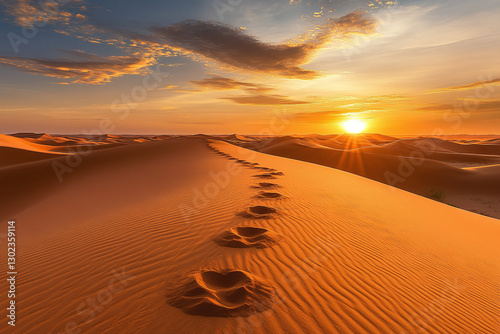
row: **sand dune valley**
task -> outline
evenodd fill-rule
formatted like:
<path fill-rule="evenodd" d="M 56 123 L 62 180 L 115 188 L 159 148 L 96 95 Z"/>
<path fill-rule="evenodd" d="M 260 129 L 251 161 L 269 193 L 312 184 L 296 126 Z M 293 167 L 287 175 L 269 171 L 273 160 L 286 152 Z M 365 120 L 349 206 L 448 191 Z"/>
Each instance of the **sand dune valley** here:
<path fill-rule="evenodd" d="M 500 261 L 498 244 L 500 235 L 500 136 L 396 137 L 373 134 L 262 136 L 224 135 L 155 136 L 107 135 L 97 137 L 78 135 L 55 135 L 40 133 L 0 134 L 0 173 L 1 231 L 7 231 L 6 221 L 16 220 L 17 254 L 16 327 L 0 322 L 0 333 L 458 333 L 469 334 L 500 333 Z M 9 291 L 9 282 L 2 279 L 1 291 Z M 1 300 L 3 310 L 9 307 L 7 298 Z M 0 260 L 7 263 L 6 252 L 0 253 Z M 7 235 L 0 234 L 3 244 Z"/>

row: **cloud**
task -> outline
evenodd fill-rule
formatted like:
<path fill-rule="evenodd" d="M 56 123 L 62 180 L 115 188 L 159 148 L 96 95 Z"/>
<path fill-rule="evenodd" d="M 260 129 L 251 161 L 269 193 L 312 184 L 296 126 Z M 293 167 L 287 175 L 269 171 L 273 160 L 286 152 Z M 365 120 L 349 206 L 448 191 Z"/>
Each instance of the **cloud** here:
<path fill-rule="evenodd" d="M 227 97 L 221 99 L 229 100 L 239 104 L 262 105 L 285 105 L 302 104 L 306 104 L 310 102 L 290 99 L 289 97 L 278 95 L 254 94 L 254 95 L 241 96 Z"/>
<path fill-rule="evenodd" d="M 178 86 L 176 85 L 169 85 L 165 86 L 157 89 L 162 90 L 162 89 L 165 90 L 173 90 L 178 88 Z"/>
<path fill-rule="evenodd" d="M 458 113 L 479 111 L 484 112 L 500 111 L 500 100 L 484 100 L 476 99 L 460 98 L 453 102 L 448 104 L 433 104 L 423 107 L 416 109 L 422 111 L 436 111 L 440 112 L 449 111 L 454 111 Z"/>
<path fill-rule="evenodd" d="M 26 72 L 64 79 L 73 79 L 73 83 L 101 84 L 109 81 L 113 78 L 122 76 L 126 74 L 137 74 L 143 68 L 153 63 L 154 59 L 148 58 L 142 58 L 134 56 L 117 56 L 103 57 L 76 50 L 66 52 L 80 59 L 45 59 L 17 57 L 0 57 L 0 64 L 10 66 Z"/>
<path fill-rule="evenodd" d="M 273 88 L 262 85 L 252 83 L 244 82 L 229 78 L 215 75 L 211 75 L 211 77 L 200 80 L 191 81 L 191 83 L 200 87 L 203 89 L 216 90 L 221 90 L 244 89 L 252 92 L 259 93 L 264 93 L 273 90 Z"/>
<path fill-rule="evenodd" d="M 293 42 L 278 44 L 273 44 L 262 42 L 242 30 L 219 23 L 193 20 L 187 20 L 177 24 L 164 27 L 156 27 L 152 28 L 156 38 L 135 36 L 139 39 L 163 41 L 171 48 L 188 54 L 192 54 L 216 61 L 224 66 L 252 72 L 260 72 L 293 78 L 310 79 L 319 76 L 318 72 L 301 68 L 300 66 L 307 63 L 315 53 L 324 47 L 330 42 L 349 39 L 353 34 L 362 34 L 367 35 L 375 32 L 376 23 L 374 19 L 366 17 L 361 12 L 354 12 L 336 19 L 328 19 L 325 24 L 316 26 L 311 30 L 300 36 Z"/>
<path fill-rule="evenodd" d="M 464 85 L 458 86 L 449 87 L 436 89 L 429 92 L 430 93 L 440 93 L 458 91 L 462 91 L 469 90 L 477 88 L 481 88 L 486 86 L 495 85 L 499 85 L 500 83 L 500 78 L 495 79 L 480 81 Z"/>
<path fill-rule="evenodd" d="M 270 87 L 258 84 L 240 81 L 230 78 L 215 75 L 211 75 L 211 77 L 200 80 L 191 81 L 192 84 L 199 86 L 203 90 L 225 90 L 242 89 L 249 93 L 248 95 L 223 97 L 222 100 L 229 100 L 235 103 L 253 105 L 280 105 L 305 104 L 310 102 L 295 100 L 283 95 L 269 94 L 269 92 L 276 90 Z"/>
<path fill-rule="evenodd" d="M 37 22 L 55 23 L 58 22 L 69 22 L 74 16 L 69 10 L 83 1 L 84 0 L 75 0 L 65 1 L 64 4 L 60 4 L 55 1 L 15 0 L 0 0 L 0 3 L 3 4 L 5 13 L 13 18 L 14 23 L 20 26 L 27 27 L 32 27 Z M 84 15 L 79 14 L 74 17 L 80 20 L 86 19 Z"/>
<path fill-rule="evenodd" d="M 274 94 L 268 94 L 276 89 L 270 87 L 258 84 L 240 81 L 234 79 L 215 75 L 212 76 L 201 80 L 191 81 L 192 84 L 199 86 L 203 90 L 225 90 L 242 89 L 249 93 L 248 95 L 223 97 L 222 100 L 229 100 L 237 104 L 258 105 L 282 105 L 303 104 L 310 103 L 305 101 L 295 100 L 285 96 Z"/>
<path fill-rule="evenodd" d="M 295 122 L 306 123 L 325 123 L 333 121 L 338 119 L 347 112 L 343 111 L 330 110 L 328 111 L 308 112 L 292 114 L 290 118 L 293 118 Z"/>
<path fill-rule="evenodd" d="M 14 24 L 24 27 L 32 29 L 43 27 L 47 24 L 54 25 L 53 30 L 55 32 L 97 44 L 107 44 L 130 51 L 132 44 L 128 38 L 121 34 L 119 30 L 115 29 L 91 19 L 88 14 L 87 6 L 85 6 L 85 0 L 0 0 L 0 5 L 3 5 L 5 14 L 10 17 Z M 156 54 L 161 55 L 161 53 L 158 49 Z M 139 51 L 144 52 L 144 47 Z"/>

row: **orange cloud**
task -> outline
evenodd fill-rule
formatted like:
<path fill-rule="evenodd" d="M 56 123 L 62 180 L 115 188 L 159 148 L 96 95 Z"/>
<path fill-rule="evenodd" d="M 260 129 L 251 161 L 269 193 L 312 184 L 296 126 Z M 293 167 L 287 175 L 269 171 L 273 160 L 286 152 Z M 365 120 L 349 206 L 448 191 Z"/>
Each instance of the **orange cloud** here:
<path fill-rule="evenodd" d="M 424 111 L 435 111 L 439 112 L 456 110 L 454 111 L 458 112 L 469 112 L 473 111 L 486 112 L 497 112 L 500 108 L 500 100 L 491 100 L 469 99 L 457 99 L 457 100 L 448 104 L 430 104 L 430 105 L 418 108 L 417 110 Z"/>
<path fill-rule="evenodd" d="M 364 16 L 361 12 L 354 12 L 336 19 L 330 19 L 323 25 L 319 25 L 310 31 L 298 37 L 296 42 L 283 44 L 273 44 L 261 42 L 256 38 L 247 34 L 244 30 L 231 27 L 220 23 L 192 20 L 187 20 L 177 24 L 165 27 L 156 27 L 152 29 L 157 36 L 142 36 L 143 41 L 156 42 L 163 40 L 170 47 L 188 54 L 193 54 L 216 61 L 225 66 L 253 72 L 259 72 L 301 79 L 310 79 L 319 76 L 318 72 L 301 68 L 300 66 L 308 62 L 314 54 L 331 41 L 348 39 L 352 34 L 372 34 L 375 30 L 376 25 L 375 20 Z M 138 35 L 134 38 L 141 39 Z"/>
<path fill-rule="evenodd" d="M 152 64 L 155 59 L 130 56 L 120 56 L 102 57 L 92 54 L 85 53 L 81 51 L 68 51 L 68 53 L 81 59 L 43 59 L 16 57 L 0 57 L 0 64 L 11 66 L 26 72 L 45 75 L 46 76 L 67 79 L 74 79 L 73 83 L 101 84 L 109 81 L 113 78 L 122 76 L 126 74 L 137 74 L 143 68 Z"/>
<path fill-rule="evenodd" d="M 327 123 L 337 119 L 342 115 L 346 113 L 345 111 L 336 111 L 328 110 L 330 111 L 309 112 L 297 113 L 291 115 L 295 122 L 306 123 Z"/>
<path fill-rule="evenodd" d="M 256 94 L 254 95 L 243 96 L 227 97 L 220 99 L 230 100 L 236 103 L 240 104 L 263 105 L 283 105 L 302 104 L 306 104 L 310 102 L 291 99 L 285 96 L 279 95 L 272 95 Z"/>
<path fill-rule="evenodd" d="M 478 88 L 486 86 L 495 85 L 496 85 L 500 84 L 500 78 L 496 78 L 496 79 L 481 81 L 476 82 L 464 85 L 436 89 L 429 92 L 432 93 L 441 93 L 445 92 L 462 91 Z"/>
<path fill-rule="evenodd" d="M 22 0 L 5 0 L 0 2 L 5 6 L 5 13 L 13 18 L 15 24 L 26 27 L 33 27 L 35 22 L 45 22 L 49 23 L 62 22 L 68 22 L 73 15 L 68 9 L 74 5 L 82 2 L 82 0 L 72 0 L 68 1 L 63 4 L 59 4 L 55 1 L 44 1 Z M 80 17 L 84 16 L 79 14 Z"/>
<path fill-rule="evenodd" d="M 252 83 L 244 82 L 229 78 L 213 75 L 209 78 L 206 78 L 201 80 L 191 81 L 191 83 L 197 85 L 203 89 L 218 90 L 222 90 L 243 89 L 257 93 L 262 93 L 267 92 L 273 90 L 272 88 L 262 85 Z"/>

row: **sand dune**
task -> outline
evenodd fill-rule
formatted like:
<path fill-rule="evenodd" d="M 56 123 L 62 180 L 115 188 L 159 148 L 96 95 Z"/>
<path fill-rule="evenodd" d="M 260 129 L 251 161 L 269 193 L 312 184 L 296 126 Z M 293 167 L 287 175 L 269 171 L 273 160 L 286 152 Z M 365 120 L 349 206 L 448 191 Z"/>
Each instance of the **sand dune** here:
<path fill-rule="evenodd" d="M 12 136 L 0 134 L 0 147 L 7 147 L 19 149 L 29 151 L 37 152 L 41 152 L 45 153 L 50 151 L 56 147 L 48 145 L 44 145 L 33 142 L 23 138 L 19 138 Z"/>
<path fill-rule="evenodd" d="M 314 163 L 335 168 L 359 175 L 424 196 L 440 200 L 467 210 L 497 218 L 500 218 L 500 173 L 485 173 L 486 169 L 473 169 L 468 167 L 500 165 L 500 155 L 490 154 L 496 152 L 496 146 L 479 144 L 467 145 L 450 142 L 437 138 L 420 138 L 400 139 L 394 138 L 393 142 L 390 137 L 368 135 L 354 136 L 342 135 L 335 137 L 334 142 L 321 136 L 300 137 L 294 136 L 282 136 L 257 140 L 253 142 L 239 143 L 238 145 L 265 153 Z M 257 177 L 273 179 L 273 175 L 262 175 Z M 327 141 L 329 145 L 323 145 Z"/>
<path fill-rule="evenodd" d="M 0 147 L 0 168 L 3 167 L 25 163 L 30 162 L 58 157 L 61 155 L 54 153 L 47 153 L 36 151 L 26 150 L 8 147 Z"/>
<path fill-rule="evenodd" d="M 432 145 L 438 148 L 440 148 L 454 152 L 463 153 L 483 154 L 492 155 L 500 155 L 500 145 L 490 144 L 462 144 L 449 141 L 437 138 L 426 138 L 422 139 L 409 139 L 405 141 L 414 144 L 418 146 L 425 146 Z"/>
<path fill-rule="evenodd" d="M 105 135 L 100 138 L 94 138 L 99 140 L 90 140 L 93 138 L 75 136 L 55 136 L 44 134 L 20 133 L 21 134 L 7 135 L 0 134 L 0 168 L 13 165 L 41 160 L 54 158 L 63 155 L 84 155 L 92 151 L 118 147 L 126 144 L 146 142 L 158 140 L 163 140 L 163 138 L 149 137 L 138 139 L 128 137 L 112 136 Z"/>
<path fill-rule="evenodd" d="M 57 333 L 69 330 L 88 333 L 495 333 L 499 331 L 498 319 L 499 263 L 497 242 L 500 230 L 497 220 L 468 212 L 355 175 L 320 165 L 259 153 L 216 140 L 209 142 L 200 138 L 174 138 L 160 142 L 149 142 L 93 151 L 59 183 L 51 166 L 54 161 L 65 162 L 64 157 L 0 168 L 3 225 L 6 218 L 16 218 L 18 228 L 22 284 L 17 297 L 19 322 L 16 331 L 20 333 Z M 481 172 L 454 168 L 454 172 L 466 176 Z M 273 178 L 269 181 L 254 177 L 264 174 L 263 167 Z M 496 172 L 492 167 L 479 175 L 486 178 Z M 0 332 L 7 332 L 6 322 L 0 322 Z M 277 193 L 284 197 L 266 196 L 262 193 Z M 0 286 L 6 292 L 5 279 Z M 2 252 L 0 261 L 6 261 Z"/>
<path fill-rule="evenodd" d="M 0 168 L 20 164 L 41 160 L 59 157 L 65 154 L 62 152 L 57 152 L 56 147 L 34 143 L 22 138 L 19 138 L 7 135 L 0 134 Z"/>

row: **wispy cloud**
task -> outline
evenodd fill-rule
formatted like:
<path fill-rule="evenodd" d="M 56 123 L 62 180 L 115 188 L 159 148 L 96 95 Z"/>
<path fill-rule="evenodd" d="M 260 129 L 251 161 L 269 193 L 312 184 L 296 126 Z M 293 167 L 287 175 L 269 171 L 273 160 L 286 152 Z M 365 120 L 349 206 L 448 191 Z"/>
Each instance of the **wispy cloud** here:
<path fill-rule="evenodd" d="M 345 111 L 329 110 L 328 111 L 308 112 L 304 112 L 292 114 L 291 116 L 295 122 L 306 123 L 322 123 L 334 121 L 346 113 Z"/>
<path fill-rule="evenodd" d="M 474 99 L 462 98 L 448 104 L 432 104 L 422 107 L 421 107 L 416 110 L 423 111 L 434 111 L 439 112 L 456 110 L 458 112 L 468 112 L 473 111 L 490 112 L 494 111 L 498 112 L 500 109 L 500 100 L 486 100 Z"/>
<path fill-rule="evenodd" d="M 376 21 L 358 12 L 354 12 L 336 19 L 328 19 L 325 24 L 316 26 L 311 30 L 300 36 L 293 42 L 278 44 L 265 43 L 250 35 L 244 30 L 228 26 L 220 23 L 194 20 L 187 20 L 177 24 L 164 27 L 156 27 L 152 28 L 156 36 L 145 37 L 136 36 L 137 39 L 150 40 L 163 40 L 170 48 L 216 61 L 224 66 L 251 72 L 261 72 L 287 77 L 303 79 L 310 79 L 319 76 L 318 72 L 302 68 L 301 66 L 307 63 L 315 53 L 333 41 L 344 40 L 355 34 L 362 34 L 366 35 L 374 33 L 376 28 Z"/>
<path fill-rule="evenodd" d="M 432 90 L 428 93 L 442 93 L 447 92 L 462 91 L 474 89 L 492 85 L 500 85 L 500 78 L 496 78 L 496 79 L 482 81 L 474 82 L 469 84 L 457 86 L 442 88 Z"/>
<path fill-rule="evenodd" d="M 275 88 L 255 83 L 246 82 L 216 75 L 211 75 L 211 77 L 200 80 L 191 81 L 191 83 L 201 88 L 202 91 L 210 90 L 211 91 L 222 91 L 239 89 L 245 91 L 247 95 L 221 97 L 222 100 L 228 100 L 238 104 L 255 105 L 283 105 L 302 104 L 311 103 L 306 101 L 296 100 L 286 96 L 275 94 L 270 94 L 270 92 L 275 91 Z M 200 90 L 184 90 L 184 92 L 199 92 Z"/>
<path fill-rule="evenodd" d="M 306 104 L 311 102 L 296 100 L 292 99 L 286 96 L 280 95 L 253 94 L 255 95 L 237 96 L 233 96 L 221 98 L 225 100 L 229 100 L 239 104 L 260 105 L 283 105 Z"/>
<path fill-rule="evenodd" d="M 0 57 L 0 64 L 10 66 L 26 72 L 64 79 L 73 79 L 73 83 L 101 84 L 109 81 L 113 78 L 122 76 L 126 74 L 137 74 L 143 68 L 150 65 L 154 60 L 150 58 L 144 58 L 133 56 L 116 56 L 104 57 L 79 51 L 68 51 L 75 57 L 72 59 L 66 59 L 62 58 L 58 59 L 29 58 L 19 57 Z"/>
<path fill-rule="evenodd" d="M 212 90 L 221 90 L 244 89 L 248 91 L 259 93 L 267 92 L 273 90 L 273 88 L 258 84 L 245 82 L 236 80 L 231 78 L 224 77 L 216 75 L 209 76 L 211 77 L 199 80 L 189 82 L 203 89 Z"/>

